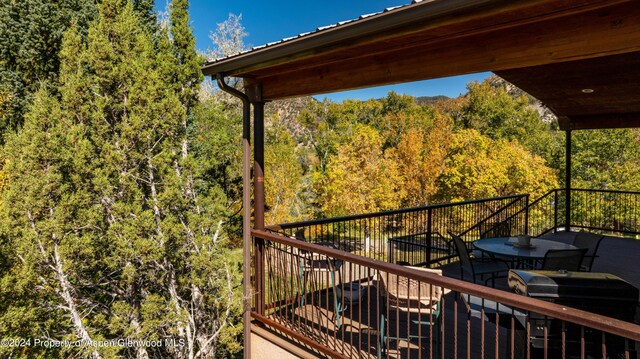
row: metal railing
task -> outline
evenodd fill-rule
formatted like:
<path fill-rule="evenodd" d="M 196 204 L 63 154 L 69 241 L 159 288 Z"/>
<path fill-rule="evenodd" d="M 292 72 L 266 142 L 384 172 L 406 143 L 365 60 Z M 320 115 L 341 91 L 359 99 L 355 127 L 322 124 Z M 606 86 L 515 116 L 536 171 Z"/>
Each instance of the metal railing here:
<path fill-rule="evenodd" d="M 315 220 L 271 226 L 269 230 L 315 243 L 331 243 L 337 248 L 364 256 L 389 262 L 427 266 L 444 263 L 455 257 L 444 233 L 456 233 L 468 243 L 480 238 L 516 235 L 526 233 L 537 237 L 549 232 L 568 229 L 582 229 L 622 235 L 640 234 L 640 192 L 578 189 L 571 189 L 571 225 L 566 226 L 566 189 L 554 189 L 534 201 L 529 202 L 529 195 L 519 195 L 443 204 L 326 219 Z"/>
<path fill-rule="evenodd" d="M 629 358 L 637 352 L 640 341 L 640 328 L 637 324 L 466 282 L 411 267 L 405 267 L 264 231 L 253 230 L 252 235 L 265 243 L 262 255 L 254 259 L 263 263 L 263 305 L 254 307 L 252 314 L 254 320 L 324 355 L 337 358 L 481 358 L 541 358 L 588 357 Z"/>
<path fill-rule="evenodd" d="M 500 237 L 513 236 L 527 232 L 528 222 L 527 209 L 529 201 L 529 194 L 523 195 L 516 198 L 510 203 L 472 226 L 468 229 L 458 234 L 462 239 L 469 238 L 473 241 L 479 238 Z M 524 216 L 517 216 L 518 213 L 524 213 Z"/>
<path fill-rule="evenodd" d="M 555 189 L 548 192 L 539 198 L 530 203 L 525 207 L 511 214 L 504 220 L 503 224 L 498 224 L 497 227 L 502 228 L 512 223 L 525 223 L 524 228 L 518 227 L 516 233 L 509 233 L 509 236 L 521 234 L 528 234 L 537 237 L 552 231 L 556 231 L 560 228 L 564 228 L 565 210 L 565 191 L 562 189 Z"/>
<path fill-rule="evenodd" d="M 435 263 L 448 263 L 452 259 L 456 257 L 453 253 L 451 243 L 448 239 L 438 232 L 430 233 L 426 232 L 419 233 L 402 236 L 393 237 L 388 239 L 389 248 L 388 251 L 388 262 L 405 265 L 418 266 L 428 266 Z M 427 243 L 431 244 L 430 248 Z"/>
<path fill-rule="evenodd" d="M 486 199 L 434 205 L 351 216 L 291 223 L 267 227 L 272 231 L 314 243 L 320 242 L 331 243 L 339 249 L 384 261 L 390 261 L 389 242 L 398 243 L 413 236 L 411 242 L 424 249 L 422 261 L 416 258 L 412 260 L 426 265 L 444 260 L 450 257 L 452 253 L 444 253 L 441 243 L 434 247 L 434 243 L 439 242 L 445 232 L 464 233 L 469 239 L 487 232 L 502 219 L 526 207 L 529 195 L 513 195 Z M 524 223 L 514 221 L 512 225 L 524 227 Z"/>
<path fill-rule="evenodd" d="M 506 226 L 510 226 L 513 221 L 527 223 L 526 233 L 535 236 L 540 236 L 552 231 L 575 229 L 581 229 L 622 236 L 640 234 L 640 192 L 607 190 L 577 189 L 571 189 L 570 217 L 571 223 L 567 227 L 566 220 L 566 189 L 554 189 L 532 202 L 525 208 L 518 211 L 511 216 L 505 219 Z"/>
<path fill-rule="evenodd" d="M 640 192 L 605 190 L 577 189 L 571 189 L 571 227 L 589 230 L 593 230 L 619 234 L 624 234 L 631 235 L 640 234 Z"/>

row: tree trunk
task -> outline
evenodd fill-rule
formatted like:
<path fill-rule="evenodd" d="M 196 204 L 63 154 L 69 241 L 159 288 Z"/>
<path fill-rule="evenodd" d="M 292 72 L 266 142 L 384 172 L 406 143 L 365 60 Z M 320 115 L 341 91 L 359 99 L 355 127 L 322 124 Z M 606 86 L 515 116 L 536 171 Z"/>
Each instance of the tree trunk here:
<path fill-rule="evenodd" d="M 92 343 L 92 340 L 82 321 L 82 318 L 77 308 L 72 294 L 73 290 L 71 283 L 68 280 L 63 268 L 62 261 L 58 249 L 58 245 L 54 243 L 54 267 L 56 278 L 60 285 L 61 289 L 59 293 L 67 305 L 65 307 L 68 311 L 72 320 L 73 325 L 76 331 L 77 336 L 85 343 Z M 91 353 L 91 357 L 95 359 L 100 359 L 101 357 L 97 350 L 94 349 Z"/>

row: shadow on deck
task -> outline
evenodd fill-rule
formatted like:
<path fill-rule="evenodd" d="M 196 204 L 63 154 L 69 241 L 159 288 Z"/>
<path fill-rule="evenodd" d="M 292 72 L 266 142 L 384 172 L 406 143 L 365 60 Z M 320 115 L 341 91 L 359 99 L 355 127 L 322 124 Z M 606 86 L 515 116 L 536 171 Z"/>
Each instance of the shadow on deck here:
<path fill-rule="evenodd" d="M 496 357 L 496 350 L 500 358 L 508 357 L 509 330 L 495 325 L 486 319 L 482 320 L 479 314 L 467 312 L 464 302 L 453 293 L 444 295 L 442 316 L 443 320 L 444 346 L 437 338 L 437 328 L 426 325 L 414 324 L 429 317 L 429 313 L 418 314 L 392 310 L 387 311 L 389 329 L 387 336 L 405 338 L 408 332 L 419 335 L 420 339 L 404 340 L 387 339 L 387 349 L 379 352 L 379 341 L 381 299 L 376 287 L 367 283 L 363 283 L 364 292 L 362 301 L 348 304 L 339 317 L 335 314 L 333 296 L 331 292 L 311 298 L 303 305 L 290 305 L 272 313 L 269 317 L 305 336 L 350 358 L 440 358 L 443 349 L 445 358 L 467 358 Z"/>

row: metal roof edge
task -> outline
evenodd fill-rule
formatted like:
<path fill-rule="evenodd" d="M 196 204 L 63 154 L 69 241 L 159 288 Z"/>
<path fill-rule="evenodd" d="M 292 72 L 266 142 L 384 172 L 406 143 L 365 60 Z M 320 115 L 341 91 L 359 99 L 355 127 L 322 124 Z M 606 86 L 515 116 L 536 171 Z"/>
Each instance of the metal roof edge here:
<path fill-rule="evenodd" d="M 272 63 L 280 59 L 289 59 L 294 58 L 311 50 L 378 33 L 382 33 L 391 29 L 419 21 L 432 20 L 464 11 L 469 11 L 485 6 L 505 2 L 504 0 L 433 0 L 416 2 L 377 13 L 360 19 L 344 21 L 339 23 L 318 28 L 316 31 L 256 47 L 251 50 L 207 63 L 202 67 L 203 75 L 212 76 L 218 73 L 228 73 L 232 74 L 248 67 L 263 63 Z"/>

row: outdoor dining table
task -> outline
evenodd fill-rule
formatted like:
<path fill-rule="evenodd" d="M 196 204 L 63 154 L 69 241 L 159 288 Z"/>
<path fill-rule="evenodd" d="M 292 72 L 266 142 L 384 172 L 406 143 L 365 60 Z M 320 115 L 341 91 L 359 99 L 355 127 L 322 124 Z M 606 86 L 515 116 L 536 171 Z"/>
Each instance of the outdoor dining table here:
<path fill-rule="evenodd" d="M 519 246 L 517 243 L 517 237 L 498 237 L 494 238 L 486 238 L 477 240 L 473 242 L 473 247 L 488 254 L 507 259 L 519 265 L 523 263 L 535 263 L 543 259 L 548 250 L 577 249 L 577 247 L 567 243 L 537 238 L 531 238 L 530 246 Z"/>

